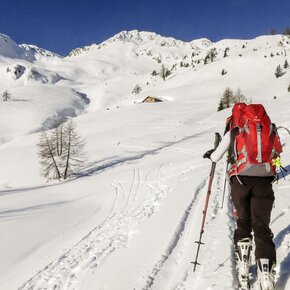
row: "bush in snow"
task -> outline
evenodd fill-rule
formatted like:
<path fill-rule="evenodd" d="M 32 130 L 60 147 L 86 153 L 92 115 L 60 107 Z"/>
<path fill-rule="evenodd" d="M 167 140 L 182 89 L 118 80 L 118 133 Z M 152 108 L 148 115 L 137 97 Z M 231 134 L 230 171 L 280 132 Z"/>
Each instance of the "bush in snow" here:
<path fill-rule="evenodd" d="M 289 64 L 287 60 L 285 60 L 284 65 L 283 67 L 285 68 L 283 69 L 287 69 L 289 66 Z"/>
<path fill-rule="evenodd" d="M 180 67 L 189 67 L 190 66 L 189 63 L 186 63 L 182 61 L 180 63 Z"/>
<path fill-rule="evenodd" d="M 227 72 L 224 68 L 223 70 L 222 68 L 221 75 L 223 75 L 227 74 Z"/>
<path fill-rule="evenodd" d="M 7 101 L 11 100 L 11 94 L 7 91 L 9 90 L 5 90 L 3 94 L 2 95 L 2 99 L 3 101 Z"/>
<path fill-rule="evenodd" d="M 161 63 L 161 59 L 158 57 L 153 57 L 153 59 L 154 59 L 158 62 L 156 63 Z"/>
<path fill-rule="evenodd" d="M 288 87 L 288 92 L 290 92 L 290 83 Z"/>
<path fill-rule="evenodd" d="M 157 70 L 153 70 L 151 74 L 153 76 L 157 76 L 159 74 L 155 71 Z"/>
<path fill-rule="evenodd" d="M 75 126 L 72 121 L 58 124 L 59 119 L 55 119 L 56 127 L 51 132 L 45 131 L 42 132 L 38 143 L 38 155 L 40 159 L 41 170 L 41 174 L 45 177 L 47 181 L 52 180 L 57 180 L 66 179 L 74 173 L 84 161 L 85 155 L 85 141 L 80 136 Z"/>
<path fill-rule="evenodd" d="M 138 94 L 142 91 L 142 89 L 137 83 L 136 86 L 133 88 L 132 93 L 133 94 L 137 95 Z"/>
<path fill-rule="evenodd" d="M 282 74 L 284 74 L 282 69 L 280 65 L 278 65 L 276 69 L 275 74 L 276 78 L 278 78 L 282 76 L 284 75 Z"/>

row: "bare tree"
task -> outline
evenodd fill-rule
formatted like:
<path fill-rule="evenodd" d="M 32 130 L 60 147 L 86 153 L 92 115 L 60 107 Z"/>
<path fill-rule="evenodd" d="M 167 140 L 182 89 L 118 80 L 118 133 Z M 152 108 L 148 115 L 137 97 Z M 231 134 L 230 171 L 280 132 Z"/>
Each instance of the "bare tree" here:
<path fill-rule="evenodd" d="M 81 137 L 77 131 L 76 127 L 72 121 L 68 121 L 65 130 L 65 138 L 66 144 L 64 154 L 65 167 L 64 168 L 63 178 L 66 179 L 84 162 L 85 156 L 85 140 L 81 138 Z"/>
<path fill-rule="evenodd" d="M 39 142 L 38 145 L 38 155 L 40 159 L 41 171 L 41 175 L 45 177 L 48 181 L 50 180 L 57 179 L 61 180 L 61 175 L 59 165 L 56 159 L 57 157 L 55 145 L 53 139 L 44 131 L 43 131 L 40 136 Z"/>
<path fill-rule="evenodd" d="M 11 94 L 7 91 L 9 90 L 5 90 L 2 96 L 2 100 L 5 101 L 9 101 L 11 98 Z"/>
<path fill-rule="evenodd" d="M 247 99 L 243 94 L 240 88 L 237 88 L 237 90 L 235 92 L 233 99 L 235 103 L 239 102 L 243 102 L 247 103 L 248 101 Z"/>
<path fill-rule="evenodd" d="M 65 123 L 61 123 L 51 131 L 43 131 L 40 137 L 38 145 L 38 154 L 40 159 L 41 173 L 47 180 L 62 179 L 66 179 L 84 162 L 85 154 L 85 142 L 78 133 L 75 126 L 71 120 Z M 61 120 L 56 119 L 56 123 Z"/>

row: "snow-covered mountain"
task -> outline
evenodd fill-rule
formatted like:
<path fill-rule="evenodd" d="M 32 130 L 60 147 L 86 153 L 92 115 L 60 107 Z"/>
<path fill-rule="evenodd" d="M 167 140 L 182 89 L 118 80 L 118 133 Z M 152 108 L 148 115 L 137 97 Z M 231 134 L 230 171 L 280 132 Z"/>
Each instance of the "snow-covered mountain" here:
<path fill-rule="evenodd" d="M 3 234 L 0 240 L 0 289 L 10 290 L 21 289 L 97 290 L 101 289 L 120 290 L 137 289 L 177 290 L 206 289 L 224 290 L 237 288 L 231 240 L 234 227 L 231 211 L 231 203 L 228 197 L 225 208 L 220 209 L 225 168 L 225 160 L 218 163 L 204 237 L 205 244 L 200 255 L 201 265 L 194 274 L 190 262 L 194 259 L 196 247 L 194 242 L 198 237 L 210 165 L 201 155 L 213 146 L 214 132 L 223 132 L 225 119 L 230 113 L 230 109 L 217 112 L 218 103 L 227 86 L 235 91 L 239 88 L 247 98 L 264 104 L 273 122 L 290 129 L 290 72 L 285 62 L 289 62 L 290 39 L 283 35 L 261 36 L 250 40 L 228 39 L 214 43 L 206 39 L 185 42 L 153 33 L 134 31 L 121 32 L 100 44 L 94 44 L 73 50 L 68 56 L 64 57 L 32 45 L 18 45 L 8 36 L 0 34 L 0 96 L 6 91 L 11 95 L 8 101 L 0 101 L 0 230 Z M 47 183 L 40 175 L 36 144 L 41 130 L 50 128 L 50 121 L 56 115 L 73 118 L 80 133 L 87 140 L 87 161 L 78 173 L 78 178 L 56 183 Z M 275 185 L 276 202 L 272 217 L 272 229 L 275 235 L 279 265 L 278 289 L 290 289 L 289 226 L 289 174 Z M 283 158 L 284 167 L 290 169 L 290 137 L 285 129 L 280 129 L 280 134 L 284 149 Z M 148 104 L 141 101 L 148 96 L 159 97 L 163 102 Z M 159 74 L 163 64 L 171 73 L 163 80 Z M 281 77 L 275 77 L 275 71 L 280 64 L 282 71 Z M 215 56 L 204 61 L 211 50 Z M 138 92 L 132 92 L 137 85 L 142 89 Z"/>
<path fill-rule="evenodd" d="M 22 44 L 18 46 L 23 49 L 24 49 L 26 59 L 31 60 L 29 61 L 34 61 L 38 58 L 42 56 L 47 57 L 62 57 L 57 54 L 47 50 L 34 45 Z"/>
<path fill-rule="evenodd" d="M 4 57 L 15 58 L 23 58 L 24 56 L 23 50 L 8 36 L 0 33 L 0 56 Z"/>

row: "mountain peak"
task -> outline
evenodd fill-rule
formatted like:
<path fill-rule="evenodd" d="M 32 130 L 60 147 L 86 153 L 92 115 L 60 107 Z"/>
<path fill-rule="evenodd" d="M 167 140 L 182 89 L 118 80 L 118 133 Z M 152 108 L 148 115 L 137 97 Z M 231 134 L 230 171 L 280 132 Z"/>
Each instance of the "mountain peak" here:
<path fill-rule="evenodd" d="M 37 57 L 37 55 L 39 55 L 47 57 L 62 57 L 57 54 L 45 49 L 39 47 L 35 45 L 27 44 L 22 44 L 18 46 L 23 49 L 25 52 L 26 58 L 31 61 L 34 61 Z"/>
<path fill-rule="evenodd" d="M 24 53 L 22 49 L 8 36 L 0 33 L 0 55 L 11 58 L 22 58 L 24 57 Z"/>
<path fill-rule="evenodd" d="M 153 32 L 141 31 L 136 30 L 126 31 L 126 30 L 120 32 L 111 38 L 109 39 L 116 39 L 124 41 L 135 41 L 142 42 L 146 41 L 151 40 L 151 41 L 161 37 L 163 37 Z"/>

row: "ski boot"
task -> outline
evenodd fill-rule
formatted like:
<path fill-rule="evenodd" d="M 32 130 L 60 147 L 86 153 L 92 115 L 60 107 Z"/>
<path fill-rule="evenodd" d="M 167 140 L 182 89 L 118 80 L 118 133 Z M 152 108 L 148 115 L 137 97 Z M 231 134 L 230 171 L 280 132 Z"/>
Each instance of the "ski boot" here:
<path fill-rule="evenodd" d="M 258 281 L 261 290 L 276 290 L 275 275 L 276 274 L 274 268 L 275 268 L 275 264 L 268 259 L 259 259 L 257 262 L 257 267 Z"/>
<path fill-rule="evenodd" d="M 250 289 L 249 278 L 249 274 L 250 256 L 251 246 L 252 242 L 250 238 L 245 238 L 238 241 L 236 251 L 235 250 L 236 255 L 237 269 L 238 273 L 239 287 L 240 290 L 246 290 Z"/>

